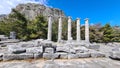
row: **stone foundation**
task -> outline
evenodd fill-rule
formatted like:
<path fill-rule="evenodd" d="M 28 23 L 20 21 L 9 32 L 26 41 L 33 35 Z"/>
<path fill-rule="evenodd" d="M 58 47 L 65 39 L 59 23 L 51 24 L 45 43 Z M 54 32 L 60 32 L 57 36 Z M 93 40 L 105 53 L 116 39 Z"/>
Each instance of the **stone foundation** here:
<path fill-rule="evenodd" d="M 51 41 L 39 39 L 35 40 L 34 40 L 26 42 L 10 43 L 5 46 L 7 47 L 0 47 L 3 48 L 3 51 L 1 51 L 0 56 L 0 60 L 6 61 L 7 60 L 17 60 L 32 59 L 42 58 L 47 59 L 73 59 L 84 58 L 88 58 L 93 57 L 91 58 L 105 57 L 105 54 L 99 51 L 100 46 L 98 45 L 88 43 L 88 44 L 84 42 L 83 43 L 79 43 L 76 41 L 77 42 L 73 41 L 72 42 L 56 43 Z"/>

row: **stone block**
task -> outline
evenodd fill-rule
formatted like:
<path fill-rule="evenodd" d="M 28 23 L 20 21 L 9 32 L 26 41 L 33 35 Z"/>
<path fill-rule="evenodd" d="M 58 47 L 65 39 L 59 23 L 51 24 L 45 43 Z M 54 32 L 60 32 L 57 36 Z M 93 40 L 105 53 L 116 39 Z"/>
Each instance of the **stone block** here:
<path fill-rule="evenodd" d="M 89 58 L 90 57 L 90 53 L 77 53 L 79 59 L 80 58 Z"/>
<path fill-rule="evenodd" d="M 54 53 L 54 49 L 49 47 L 47 48 L 45 48 L 45 53 Z"/>
<path fill-rule="evenodd" d="M 68 53 L 62 52 L 58 52 L 54 54 L 57 56 L 59 57 L 57 58 L 63 59 L 67 59 L 68 57 Z"/>
<path fill-rule="evenodd" d="M 100 57 L 105 57 L 105 54 L 104 54 L 100 52 L 92 52 L 91 55 L 91 57 L 95 58 Z"/>
<path fill-rule="evenodd" d="M 77 59 L 79 56 L 76 54 L 68 54 L 68 59 Z"/>
<path fill-rule="evenodd" d="M 120 51 L 120 47 L 115 47 L 111 50 L 114 51 Z"/>
<path fill-rule="evenodd" d="M 1 45 L 0 46 L 1 47 L 7 47 L 7 45 L 3 44 Z"/>
<path fill-rule="evenodd" d="M 89 49 L 99 50 L 100 46 L 101 45 L 97 45 L 91 44 L 87 46 Z"/>
<path fill-rule="evenodd" d="M 55 57 L 55 55 L 51 53 L 43 53 L 43 58 L 46 59 L 54 59 Z"/>
<path fill-rule="evenodd" d="M 34 44 L 36 44 L 32 41 L 27 41 L 29 42 L 22 42 L 18 43 L 18 47 L 19 46 L 26 48 L 30 47 L 34 47 Z"/>
<path fill-rule="evenodd" d="M 34 53 L 33 56 L 34 54 L 34 59 L 42 58 L 43 54 L 41 53 Z"/>
<path fill-rule="evenodd" d="M 69 47 L 63 46 L 57 46 L 56 48 L 56 52 L 64 52 L 69 53 L 70 51 Z"/>
<path fill-rule="evenodd" d="M 45 40 L 41 42 L 41 45 L 45 47 L 51 47 L 52 45 L 52 41 Z"/>
<path fill-rule="evenodd" d="M 38 47 L 43 45 L 42 44 L 43 39 L 38 39 L 33 42 L 35 42 L 34 47 Z"/>
<path fill-rule="evenodd" d="M 33 59 L 34 57 L 33 53 L 24 53 L 20 54 L 20 57 L 18 58 L 25 59 Z"/>
<path fill-rule="evenodd" d="M 83 46 L 78 46 L 80 47 L 76 47 L 72 48 L 77 52 L 75 53 L 82 53 L 90 51 L 89 50 L 89 49 Z"/>
<path fill-rule="evenodd" d="M 120 60 L 120 51 L 112 51 L 111 53 L 110 51 L 110 57 L 109 55 L 110 58 Z"/>
<path fill-rule="evenodd" d="M 69 53 L 75 54 L 77 52 L 73 49 L 70 49 L 70 52 Z"/>
<path fill-rule="evenodd" d="M 22 60 L 29 59 L 33 59 L 33 54 L 29 53 L 24 53 L 20 54 L 4 54 L 3 57 L 3 61 L 14 60 Z"/>
<path fill-rule="evenodd" d="M 8 48 L 8 52 L 11 53 L 18 54 L 27 52 L 26 51 L 26 49 L 16 45 L 9 45 Z"/>
<path fill-rule="evenodd" d="M 26 48 L 26 53 L 43 53 L 43 47 L 41 46 L 42 47 L 38 47 Z"/>
<path fill-rule="evenodd" d="M 0 53 L 0 57 L 4 56 L 3 55 L 3 53 Z"/>
<path fill-rule="evenodd" d="M 3 60 L 2 56 L 3 58 L 3 53 L 0 53 L 0 60 L 1 62 Z"/>

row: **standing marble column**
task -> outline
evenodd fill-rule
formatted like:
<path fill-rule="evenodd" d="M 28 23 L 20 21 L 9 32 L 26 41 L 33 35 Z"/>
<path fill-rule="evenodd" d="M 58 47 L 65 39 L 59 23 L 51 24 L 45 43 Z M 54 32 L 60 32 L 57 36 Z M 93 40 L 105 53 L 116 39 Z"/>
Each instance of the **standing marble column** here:
<path fill-rule="evenodd" d="M 79 43 L 81 39 L 81 35 L 80 32 L 81 34 L 80 29 L 80 18 L 77 18 L 77 33 L 76 37 L 78 38 L 76 38 Z"/>
<path fill-rule="evenodd" d="M 49 16 L 48 21 L 48 34 L 47 38 L 50 42 L 52 38 L 52 16 Z"/>
<path fill-rule="evenodd" d="M 70 15 L 68 18 L 68 41 L 72 40 L 71 33 L 71 23 L 72 21 Z"/>
<path fill-rule="evenodd" d="M 85 41 L 88 42 L 89 42 L 89 19 L 87 17 L 85 20 Z"/>
<path fill-rule="evenodd" d="M 60 15 L 59 19 L 58 28 L 58 43 L 61 39 L 62 37 L 62 17 Z"/>

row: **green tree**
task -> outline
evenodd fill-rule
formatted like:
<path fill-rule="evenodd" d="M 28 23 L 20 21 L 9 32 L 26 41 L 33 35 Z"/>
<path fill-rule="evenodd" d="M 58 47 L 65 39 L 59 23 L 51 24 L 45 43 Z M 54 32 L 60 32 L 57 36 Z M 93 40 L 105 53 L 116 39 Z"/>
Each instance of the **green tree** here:
<path fill-rule="evenodd" d="M 67 40 L 67 34 L 68 30 L 67 29 L 68 27 L 67 18 L 64 18 L 62 22 L 62 38 L 63 40 Z"/>
<path fill-rule="evenodd" d="M 102 27 L 100 23 L 92 25 L 91 25 L 89 29 L 90 29 L 90 42 L 103 42 L 102 38 L 103 36 L 103 32 L 101 30 Z"/>
<path fill-rule="evenodd" d="M 103 33 L 103 40 L 105 43 L 112 42 L 113 34 L 113 30 L 111 26 L 109 25 L 111 24 L 106 24 L 105 27 L 104 25 L 102 29 Z"/>
<path fill-rule="evenodd" d="M 58 21 L 57 20 L 53 22 L 52 25 L 52 39 L 53 41 L 57 41 L 58 37 Z"/>
<path fill-rule="evenodd" d="M 45 18 L 41 15 L 38 16 L 32 21 L 28 23 L 27 27 L 29 34 L 29 38 L 32 39 L 42 38 L 45 39 L 47 38 L 47 22 Z"/>
<path fill-rule="evenodd" d="M 11 14 L 9 14 L 8 18 L 4 19 L 6 20 L 0 23 L 0 34 L 4 34 L 9 36 L 10 31 L 15 31 L 17 34 L 17 38 L 24 40 L 27 40 L 39 38 L 44 38 L 42 39 L 46 38 L 47 32 L 47 22 L 45 18 L 41 15 L 37 16 L 33 21 L 27 20 L 25 16 L 18 11 L 17 11 L 14 9 L 13 9 Z"/>
<path fill-rule="evenodd" d="M 29 39 L 28 36 L 30 34 L 26 33 L 28 32 L 27 27 L 27 23 L 28 25 L 29 20 L 28 20 L 24 17 L 26 16 L 20 13 L 21 12 L 14 10 L 16 9 L 12 9 L 12 12 L 9 16 L 9 20 L 12 20 L 9 22 L 13 24 L 12 30 L 11 28 L 11 31 L 15 31 L 17 33 L 17 37 L 23 40 L 28 40 Z"/>
<path fill-rule="evenodd" d="M 84 40 L 85 40 L 85 26 L 81 26 L 81 39 Z"/>
<path fill-rule="evenodd" d="M 75 41 L 76 39 L 76 21 L 73 21 L 72 24 L 71 28 L 72 26 L 72 36 Z"/>
<path fill-rule="evenodd" d="M 113 29 L 113 36 L 112 41 L 115 42 L 120 42 L 120 27 L 118 26 L 114 26 Z"/>

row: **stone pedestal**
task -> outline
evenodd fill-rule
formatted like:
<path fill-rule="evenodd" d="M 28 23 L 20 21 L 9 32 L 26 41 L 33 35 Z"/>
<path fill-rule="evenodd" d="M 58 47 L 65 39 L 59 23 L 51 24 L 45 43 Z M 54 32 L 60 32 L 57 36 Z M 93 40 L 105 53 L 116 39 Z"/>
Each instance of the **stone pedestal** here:
<path fill-rule="evenodd" d="M 16 34 L 13 30 L 11 33 L 10 31 L 10 39 L 16 39 Z"/>
<path fill-rule="evenodd" d="M 48 33 L 47 40 L 51 41 L 52 39 L 52 16 L 49 16 L 48 21 Z"/>
<path fill-rule="evenodd" d="M 72 40 L 71 33 L 71 23 L 72 21 L 70 15 L 68 18 L 68 41 Z"/>
<path fill-rule="evenodd" d="M 85 41 L 88 42 L 89 42 L 89 19 L 87 17 L 85 20 Z"/>
<path fill-rule="evenodd" d="M 80 18 L 77 18 L 77 26 L 76 30 L 77 28 L 77 33 L 76 38 L 77 36 L 76 40 L 77 38 L 77 42 L 80 42 L 81 38 L 80 33 Z"/>

